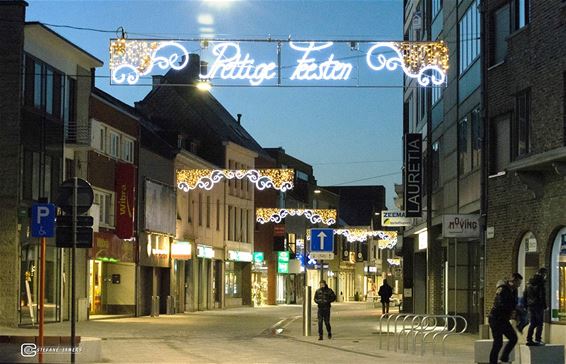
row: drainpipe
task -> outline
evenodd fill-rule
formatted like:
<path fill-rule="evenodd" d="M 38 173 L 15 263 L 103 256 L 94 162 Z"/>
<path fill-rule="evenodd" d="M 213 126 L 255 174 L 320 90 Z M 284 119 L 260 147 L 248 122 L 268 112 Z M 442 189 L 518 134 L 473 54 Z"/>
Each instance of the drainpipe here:
<path fill-rule="evenodd" d="M 487 47 L 487 27 L 486 22 L 487 2 L 484 0 L 480 0 L 480 46 L 481 80 L 480 88 L 481 98 L 481 115 L 483 126 L 481 133 L 481 158 L 480 181 L 480 259 L 480 271 L 479 294 L 478 301 L 479 309 L 480 323 L 484 323 L 485 311 L 485 282 L 487 274 L 487 238 L 486 233 L 488 205 L 488 185 L 489 167 L 488 163 L 489 159 L 488 151 L 489 147 L 489 131 L 490 125 L 488 116 L 487 93 L 487 83 L 488 61 L 486 53 Z"/>

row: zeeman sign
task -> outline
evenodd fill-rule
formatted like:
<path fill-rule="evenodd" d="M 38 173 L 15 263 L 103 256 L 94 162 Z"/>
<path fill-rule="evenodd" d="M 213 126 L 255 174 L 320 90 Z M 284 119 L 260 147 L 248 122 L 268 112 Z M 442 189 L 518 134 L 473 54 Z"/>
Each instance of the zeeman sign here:
<path fill-rule="evenodd" d="M 363 58 L 369 71 L 393 71 L 401 68 L 408 77 L 416 79 L 421 86 L 440 86 L 446 82 L 446 73 L 448 69 L 448 50 L 444 42 L 418 42 L 324 41 L 252 40 L 222 41 L 201 42 L 207 46 L 201 48 L 201 57 L 208 62 L 208 70 L 199 76 L 203 80 L 235 80 L 242 81 L 252 86 L 279 85 L 301 81 L 327 81 L 344 82 L 350 80 L 356 68 L 359 74 L 361 61 L 350 62 L 351 59 Z M 110 40 L 110 58 L 111 84 L 137 84 L 141 77 L 149 75 L 156 68 L 163 70 L 171 69 L 180 70 L 188 65 L 190 56 L 187 45 L 199 41 L 195 39 L 182 42 L 166 40 L 149 40 L 120 38 Z M 264 47 L 258 47 L 258 56 L 275 55 L 274 59 L 258 60 L 254 54 L 242 49 L 241 44 L 248 45 L 262 43 L 274 48 L 267 52 Z M 341 52 L 341 58 L 335 55 L 336 51 Z M 356 52 L 354 57 L 348 52 Z"/>

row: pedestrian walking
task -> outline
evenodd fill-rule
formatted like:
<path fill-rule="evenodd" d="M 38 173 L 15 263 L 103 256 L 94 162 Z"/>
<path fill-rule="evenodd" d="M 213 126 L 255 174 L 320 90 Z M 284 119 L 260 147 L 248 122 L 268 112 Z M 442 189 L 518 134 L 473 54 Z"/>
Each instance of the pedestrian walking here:
<path fill-rule="evenodd" d="M 325 281 L 321 280 L 319 289 L 315 293 L 314 301 L 318 306 L 318 326 L 319 340 L 323 340 L 323 321 L 324 321 L 328 335 L 328 339 L 332 339 L 332 332 L 330 322 L 330 317 L 331 303 L 336 301 L 336 295 L 332 289 L 328 287 Z"/>
<path fill-rule="evenodd" d="M 384 279 L 383 282 L 378 291 L 378 294 L 380 297 L 382 305 L 382 313 L 389 313 L 389 311 L 390 299 L 393 293 L 393 290 L 391 286 L 387 283 L 387 279 Z"/>
<path fill-rule="evenodd" d="M 498 364 L 498 359 L 499 353 L 503 345 L 503 336 L 507 337 L 508 341 L 501 355 L 501 362 L 505 363 L 509 361 L 509 356 L 517 342 L 517 336 L 514 329 L 511 324 L 510 320 L 517 306 L 517 288 L 520 287 L 523 277 L 518 273 L 513 273 L 509 279 L 505 280 L 500 280 L 497 284 L 497 288 L 494 302 L 489 315 L 489 325 L 491 329 L 493 338 L 493 345 L 490 354 L 490 364 Z"/>
<path fill-rule="evenodd" d="M 547 309 L 545 284 L 547 271 L 546 268 L 542 267 L 533 276 L 529 281 L 524 292 L 524 300 L 528 309 L 530 319 L 529 320 L 529 325 L 526 346 L 540 346 L 545 344 L 542 340 L 543 318 L 544 311 Z M 533 342 L 533 333 L 535 333 L 535 339 Z"/>

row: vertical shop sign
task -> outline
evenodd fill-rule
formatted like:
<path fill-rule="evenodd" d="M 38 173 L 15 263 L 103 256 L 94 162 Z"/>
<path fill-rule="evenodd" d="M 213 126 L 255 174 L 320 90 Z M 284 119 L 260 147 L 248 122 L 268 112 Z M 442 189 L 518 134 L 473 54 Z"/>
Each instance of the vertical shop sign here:
<path fill-rule="evenodd" d="M 422 134 L 405 134 L 405 166 L 404 170 L 405 178 L 405 185 L 404 204 L 406 215 L 406 217 L 422 217 L 422 184 L 423 180 L 422 157 Z"/>
<path fill-rule="evenodd" d="M 123 163 L 117 163 L 116 168 L 115 186 L 116 196 L 116 234 L 119 238 L 126 239 L 133 237 L 134 229 L 134 201 L 135 179 L 135 170 L 133 164 Z"/>

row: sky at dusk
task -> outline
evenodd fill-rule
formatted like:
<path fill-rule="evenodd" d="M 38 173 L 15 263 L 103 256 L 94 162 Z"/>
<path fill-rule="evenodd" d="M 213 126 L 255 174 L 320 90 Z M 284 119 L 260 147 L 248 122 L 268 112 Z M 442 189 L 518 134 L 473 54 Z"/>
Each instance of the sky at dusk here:
<path fill-rule="evenodd" d="M 143 98 L 150 88 L 146 86 L 110 85 L 108 64 L 109 58 L 109 38 L 116 38 L 115 33 L 73 29 L 61 25 L 112 31 L 122 26 L 131 38 L 197 38 L 206 33 L 207 37 L 249 39 L 282 38 L 328 40 L 402 40 L 403 0 L 333 1 L 205 1 L 40 1 L 28 0 L 27 20 L 51 24 L 53 30 L 104 62 L 104 66 L 96 71 L 96 86 L 129 104 Z M 233 116 L 241 112 L 243 126 L 264 147 L 283 147 L 287 153 L 312 165 L 319 185 L 385 185 L 388 208 L 393 208 L 393 184 L 401 182 L 402 144 L 402 74 L 398 72 L 368 75 L 364 57 L 353 57 L 350 49 L 343 49 L 335 55 L 349 60 L 355 65 L 353 85 L 365 84 L 372 87 L 284 87 L 213 87 L 212 93 Z M 272 61 L 270 44 L 246 43 L 245 50 L 263 62 Z M 369 44 L 359 43 L 360 52 L 368 48 Z"/>

